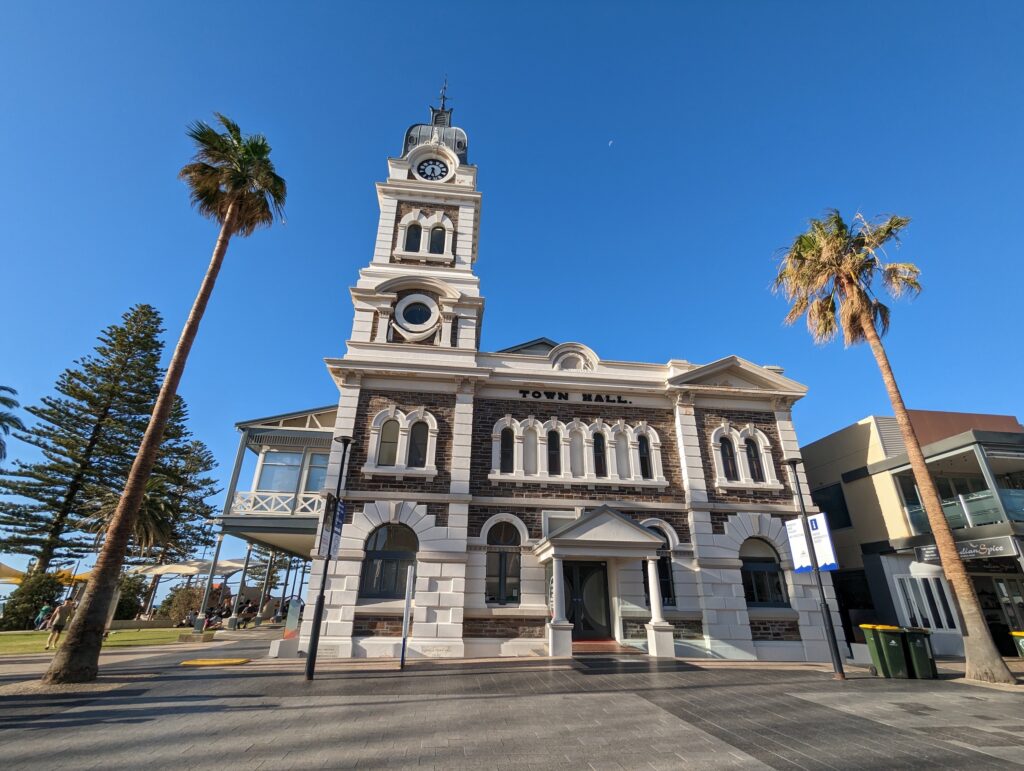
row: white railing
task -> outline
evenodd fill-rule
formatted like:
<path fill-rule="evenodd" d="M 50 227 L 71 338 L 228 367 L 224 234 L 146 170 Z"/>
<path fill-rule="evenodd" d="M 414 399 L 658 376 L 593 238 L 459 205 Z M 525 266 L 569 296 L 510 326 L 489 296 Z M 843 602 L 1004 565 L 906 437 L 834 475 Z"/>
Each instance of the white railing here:
<path fill-rule="evenodd" d="M 324 510 L 325 498 L 319 493 L 294 493 L 247 491 L 236 493 L 232 507 L 232 514 L 285 515 L 318 515 Z"/>

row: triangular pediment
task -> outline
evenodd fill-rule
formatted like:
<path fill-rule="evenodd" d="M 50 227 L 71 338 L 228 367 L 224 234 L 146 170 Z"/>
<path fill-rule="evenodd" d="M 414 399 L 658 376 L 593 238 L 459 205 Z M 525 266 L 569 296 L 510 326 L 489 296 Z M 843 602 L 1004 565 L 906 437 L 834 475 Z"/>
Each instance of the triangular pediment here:
<path fill-rule="evenodd" d="M 664 543 L 662 538 L 636 522 L 608 506 L 601 506 L 585 514 L 573 522 L 550 534 L 548 539 L 561 543 L 568 541 L 583 543 L 591 542 L 604 544 L 613 543 L 624 545 L 628 544 L 650 546 L 658 549 Z"/>
<path fill-rule="evenodd" d="M 760 366 L 736 356 L 730 356 L 706 365 L 700 366 L 671 378 L 668 383 L 675 386 L 697 385 L 756 390 L 794 392 L 802 394 L 808 390 L 805 386 L 769 368 Z"/>

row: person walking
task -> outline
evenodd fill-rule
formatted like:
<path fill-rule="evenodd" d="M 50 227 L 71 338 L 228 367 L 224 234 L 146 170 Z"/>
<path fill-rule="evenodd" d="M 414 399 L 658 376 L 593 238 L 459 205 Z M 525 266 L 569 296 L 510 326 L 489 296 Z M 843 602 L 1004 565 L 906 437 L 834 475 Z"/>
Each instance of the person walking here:
<path fill-rule="evenodd" d="M 70 622 L 75 610 L 75 603 L 69 598 L 54 610 L 50 618 L 50 633 L 44 650 L 56 649 L 61 634 L 66 625 Z"/>

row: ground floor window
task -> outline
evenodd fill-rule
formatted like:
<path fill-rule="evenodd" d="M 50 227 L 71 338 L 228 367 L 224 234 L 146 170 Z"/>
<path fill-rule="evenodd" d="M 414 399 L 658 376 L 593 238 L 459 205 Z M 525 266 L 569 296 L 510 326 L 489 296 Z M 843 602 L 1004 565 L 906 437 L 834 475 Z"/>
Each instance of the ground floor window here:
<path fill-rule="evenodd" d="M 777 553 L 767 542 L 757 538 L 750 538 L 741 545 L 739 555 L 742 563 L 741 574 L 747 607 L 789 607 L 784 578 Z"/>
<path fill-rule="evenodd" d="M 499 604 L 520 603 L 520 573 L 521 564 L 520 535 L 515 526 L 508 522 L 498 522 L 487 532 L 486 579 L 485 584 L 486 602 Z"/>
<path fill-rule="evenodd" d="M 418 540 L 414 532 L 407 526 L 398 524 L 388 524 L 377 528 L 367 540 L 359 593 L 361 598 L 396 599 L 404 599 L 408 567 L 414 565 L 418 548 Z"/>
<path fill-rule="evenodd" d="M 671 548 L 667 535 L 656 527 L 650 527 L 649 530 L 663 540 L 663 545 L 659 550 L 659 556 L 657 564 L 657 569 L 663 606 L 674 606 L 676 602 L 674 594 L 674 586 L 672 564 L 671 558 L 667 555 Z M 646 561 L 642 561 L 641 565 L 643 574 L 643 582 L 646 604 L 650 607 L 650 589 Z"/>

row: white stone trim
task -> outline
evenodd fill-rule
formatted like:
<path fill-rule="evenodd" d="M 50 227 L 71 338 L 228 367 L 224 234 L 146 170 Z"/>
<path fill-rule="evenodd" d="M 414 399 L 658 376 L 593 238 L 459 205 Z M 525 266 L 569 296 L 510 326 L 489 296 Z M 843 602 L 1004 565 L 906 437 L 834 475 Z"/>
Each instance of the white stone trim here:
<path fill-rule="evenodd" d="M 374 415 L 370 425 L 367 460 L 361 470 L 363 474 L 369 477 L 375 476 L 418 477 L 432 478 L 437 475 L 436 452 L 438 425 L 436 418 L 422 406 L 407 414 L 392 405 Z M 423 467 L 408 467 L 409 435 L 412 428 L 417 422 L 425 422 L 428 427 L 428 436 L 425 463 Z M 399 433 L 396 454 L 396 464 L 392 466 L 378 465 L 382 425 L 392 419 L 399 423 Z"/>
<path fill-rule="evenodd" d="M 498 513 L 493 515 L 485 522 L 481 528 L 480 535 L 478 540 L 479 544 L 487 545 L 487 537 L 490 529 L 495 525 L 502 522 L 506 522 L 511 524 L 516 528 L 519 533 L 521 541 L 520 546 L 527 546 L 532 544 L 527 527 L 519 517 L 509 513 Z"/>
<path fill-rule="evenodd" d="M 749 423 L 741 432 L 727 419 L 723 419 L 721 423 L 710 435 L 710 450 L 715 468 L 715 487 L 720 490 L 761 490 L 776 491 L 784 489 L 776 474 L 771 452 L 771 444 L 765 434 Z M 753 480 L 749 462 L 746 456 L 745 438 L 752 438 L 758 443 L 762 465 L 766 481 L 762 483 Z M 732 444 L 739 480 L 728 480 L 725 475 L 721 444 L 721 438 L 728 438 Z"/>
<path fill-rule="evenodd" d="M 492 481 L 537 482 L 544 484 L 652 487 L 667 487 L 668 483 L 663 474 L 660 439 L 656 431 L 643 420 L 633 427 L 621 419 L 611 424 L 599 418 L 589 425 L 575 418 L 567 424 L 554 417 L 542 424 L 533 414 L 519 422 L 509 414 L 498 420 L 492 428 L 492 463 L 488 479 Z M 549 474 L 547 454 L 547 436 L 549 431 L 556 431 L 560 438 L 560 474 Z M 513 471 L 502 473 L 501 468 L 501 434 L 506 429 L 511 429 L 514 437 Z M 652 479 L 643 479 L 640 473 L 638 445 L 640 435 L 649 441 Z M 598 477 L 595 472 L 594 438 L 598 433 L 605 438 L 605 454 L 607 477 Z M 533 429 L 535 435 L 537 466 L 536 473 L 526 473 L 524 460 L 526 453 L 525 443 L 530 440 L 527 429 Z M 582 475 L 572 475 L 573 462 L 572 439 L 574 433 L 581 434 L 583 442 Z M 619 471 L 618 442 L 626 442 L 630 468 Z"/>

